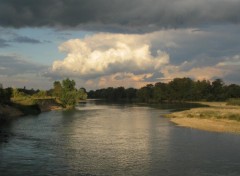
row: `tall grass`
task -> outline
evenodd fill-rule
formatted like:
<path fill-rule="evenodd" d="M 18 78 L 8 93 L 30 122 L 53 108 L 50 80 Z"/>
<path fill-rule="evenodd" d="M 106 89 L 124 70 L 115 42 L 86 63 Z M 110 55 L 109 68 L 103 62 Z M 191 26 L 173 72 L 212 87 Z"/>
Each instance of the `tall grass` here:
<path fill-rule="evenodd" d="M 228 99 L 227 104 L 228 105 L 240 106 L 240 98 L 231 98 L 233 99 Z"/>

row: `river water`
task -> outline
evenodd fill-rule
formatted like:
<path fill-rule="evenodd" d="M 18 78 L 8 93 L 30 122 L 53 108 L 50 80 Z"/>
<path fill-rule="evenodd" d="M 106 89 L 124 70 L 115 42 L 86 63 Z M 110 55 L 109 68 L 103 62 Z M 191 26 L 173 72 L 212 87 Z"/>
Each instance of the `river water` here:
<path fill-rule="evenodd" d="M 221 133 L 216 133 L 197 130 L 177 126 L 169 121 L 169 119 L 163 118 L 163 115 L 177 108 L 172 106 L 158 107 L 143 106 L 127 104 L 114 104 L 98 103 L 94 101 L 78 105 L 76 110 L 67 112 L 59 111 L 46 112 L 39 115 L 20 118 L 4 126 L 4 131 L 8 133 L 6 141 L 0 141 L 0 175 L 3 176 L 57 175 L 68 176 L 74 175 L 85 176 L 111 176 L 131 175 L 142 176 L 232 176 L 240 176 L 240 135 Z"/>

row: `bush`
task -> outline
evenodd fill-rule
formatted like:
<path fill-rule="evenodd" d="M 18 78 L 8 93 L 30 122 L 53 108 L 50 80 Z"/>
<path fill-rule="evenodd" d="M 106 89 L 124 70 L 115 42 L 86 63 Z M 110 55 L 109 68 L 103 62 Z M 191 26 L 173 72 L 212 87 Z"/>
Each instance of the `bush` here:
<path fill-rule="evenodd" d="M 74 107 L 77 101 L 77 91 L 68 91 L 70 92 L 66 91 L 62 91 L 62 93 L 60 99 L 62 105 L 68 109 L 70 109 Z"/>

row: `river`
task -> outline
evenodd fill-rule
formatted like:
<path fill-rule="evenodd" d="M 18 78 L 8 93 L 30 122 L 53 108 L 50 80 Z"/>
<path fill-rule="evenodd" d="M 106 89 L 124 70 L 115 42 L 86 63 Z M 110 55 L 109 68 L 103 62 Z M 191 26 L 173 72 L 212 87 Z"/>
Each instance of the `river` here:
<path fill-rule="evenodd" d="M 54 111 L 43 113 L 37 116 L 30 116 L 17 119 L 1 128 L 8 133 L 6 141 L 0 141 L 0 176 L 48 176 L 53 175 L 68 176 L 72 175 L 87 176 L 120 176 L 125 175 L 148 176 L 240 176 L 240 135 L 208 132 L 176 126 L 162 115 L 174 110 L 179 109 L 175 106 L 142 106 L 130 104 L 118 104 L 102 103 L 94 101 L 89 102 L 77 105 L 76 110 L 70 111 Z"/>

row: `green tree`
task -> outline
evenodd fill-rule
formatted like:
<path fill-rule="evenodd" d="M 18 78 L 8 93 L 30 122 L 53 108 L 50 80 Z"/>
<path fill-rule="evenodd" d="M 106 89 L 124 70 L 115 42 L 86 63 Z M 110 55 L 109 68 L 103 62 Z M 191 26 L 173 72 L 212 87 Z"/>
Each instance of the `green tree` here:
<path fill-rule="evenodd" d="M 193 100 L 197 100 L 197 101 L 201 100 L 205 101 L 203 100 L 209 100 L 211 97 L 211 85 L 210 81 L 206 80 L 199 80 L 194 83 L 193 99 Z"/>
<path fill-rule="evenodd" d="M 53 84 L 53 94 L 61 103 L 65 108 L 69 109 L 73 108 L 80 99 L 85 99 L 86 97 L 86 95 L 85 90 L 81 89 L 78 91 L 75 87 L 76 84 L 74 80 L 70 80 L 69 78 L 62 80 L 62 83 L 58 81 L 55 81 Z"/>
<path fill-rule="evenodd" d="M 86 89 L 84 88 L 80 88 L 78 91 L 78 99 L 81 100 L 86 100 L 88 96 L 87 97 Z"/>
<path fill-rule="evenodd" d="M 55 81 L 53 84 L 53 94 L 52 92 L 53 96 L 58 97 L 60 97 L 62 92 L 62 88 L 63 90 L 61 83 L 59 81 Z"/>
<path fill-rule="evenodd" d="M 226 87 L 226 94 L 227 98 L 240 98 L 240 86 L 235 84 L 232 84 Z"/>
<path fill-rule="evenodd" d="M 175 79 L 171 81 L 168 85 L 170 92 L 172 101 L 173 100 L 183 101 L 188 100 L 192 100 L 193 92 L 193 86 L 194 82 L 189 78 L 175 78 Z"/>
<path fill-rule="evenodd" d="M 153 85 L 151 84 L 149 84 L 144 87 L 140 88 L 137 92 L 137 97 L 140 101 L 145 102 L 149 102 L 153 97 Z"/>
<path fill-rule="evenodd" d="M 75 90 L 75 86 L 76 84 L 74 80 L 71 80 L 68 78 L 62 81 L 63 90 L 64 89 L 66 91 L 71 91 Z"/>
<path fill-rule="evenodd" d="M 123 87 L 117 87 L 119 88 L 115 88 L 114 91 L 114 99 L 112 100 L 120 100 L 125 98 L 126 96 L 125 92 L 125 88 Z"/>
<path fill-rule="evenodd" d="M 210 100 L 219 101 L 225 100 L 226 99 L 225 92 L 224 83 L 221 79 L 217 79 L 212 82 L 211 91 L 212 96 Z"/>
<path fill-rule="evenodd" d="M 137 91 L 138 90 L 133 88 L 129 88 L 125 90 L 126 98 L 131 101 L 132 100 L 136 98 Z"/>
<path fill-rule="evenodd" d="M 166 83 L 163 83 L 159 82 L 157 83 L 156 83 L 153 89 L 153 98 L 156 100 L 154 101 L 161 102 L 165 100 L 168 99 L 168 88 Z"/>
<path fill-rule="evenodd" d="M 76 90 L 73 91 L 69 91 L 63 90 L 61 95 L 60 100 L 62 104 L 65 108 L 70 109 L 74 108 L 74 107 L 76 104 L 78 97 L 77 99 L 77 95 L 78 95 Z"/>

